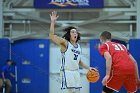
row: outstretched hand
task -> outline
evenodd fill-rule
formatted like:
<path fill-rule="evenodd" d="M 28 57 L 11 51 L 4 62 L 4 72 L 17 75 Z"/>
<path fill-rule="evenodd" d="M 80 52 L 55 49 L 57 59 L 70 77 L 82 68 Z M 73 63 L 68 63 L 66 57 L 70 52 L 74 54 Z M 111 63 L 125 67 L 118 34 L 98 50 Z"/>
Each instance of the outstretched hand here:
<path fill-rule="evenodd" d="M 57 20 L 59 16 L 58 16 L 56 11 L 53 11 L 50 15 L 51 21 L 54 22 Z"/>

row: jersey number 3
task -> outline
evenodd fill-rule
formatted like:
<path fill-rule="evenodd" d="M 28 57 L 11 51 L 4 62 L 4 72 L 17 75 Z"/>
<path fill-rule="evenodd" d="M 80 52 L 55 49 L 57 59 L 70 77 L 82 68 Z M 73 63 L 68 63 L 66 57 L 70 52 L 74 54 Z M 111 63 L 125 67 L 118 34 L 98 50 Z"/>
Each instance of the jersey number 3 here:
<path fill-rule="evenodd" d="M 74 54 L 74 60 L 77 60 L 78 56 L 79 55 Z"/>
<path fill-rule="evenodd" d="M 120 50 L 124 51 L 123 47 L 119 44 L 112 44 L 115 48 L 115 50 Z"/>

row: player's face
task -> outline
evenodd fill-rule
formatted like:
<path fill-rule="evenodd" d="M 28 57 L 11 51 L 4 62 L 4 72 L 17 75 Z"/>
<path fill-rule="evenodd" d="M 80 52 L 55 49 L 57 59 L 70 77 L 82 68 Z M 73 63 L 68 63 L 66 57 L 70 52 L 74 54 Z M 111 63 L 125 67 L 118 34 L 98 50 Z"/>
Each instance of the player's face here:
<path fill-rule="evenodd" d="M 100 42 L 103 43 L 103 39 L 104 38 L 100 37 Z"/>
<path fill-rule="evenodd" d="M 72 42 L 73 40 L 75 43 L 78 37 L 78 31 L 77 33 L 76 29 L 71 29 L 70 34 Z"/>
<path fill-rule="evenodd" d="M 12 65 L 12 62 L 11 63 L 10 61 L 6 63 L 10 66 Z"/>

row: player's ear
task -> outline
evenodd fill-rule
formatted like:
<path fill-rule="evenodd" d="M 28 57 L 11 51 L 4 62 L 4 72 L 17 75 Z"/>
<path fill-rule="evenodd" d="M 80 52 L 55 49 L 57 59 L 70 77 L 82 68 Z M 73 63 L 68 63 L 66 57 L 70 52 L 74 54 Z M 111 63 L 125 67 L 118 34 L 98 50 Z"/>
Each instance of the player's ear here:
<path fill-rule="evenodd" d="M 100 42 L 104 41 L 103 40 L 102 36 L 101 38 L 100 36 Z"/>

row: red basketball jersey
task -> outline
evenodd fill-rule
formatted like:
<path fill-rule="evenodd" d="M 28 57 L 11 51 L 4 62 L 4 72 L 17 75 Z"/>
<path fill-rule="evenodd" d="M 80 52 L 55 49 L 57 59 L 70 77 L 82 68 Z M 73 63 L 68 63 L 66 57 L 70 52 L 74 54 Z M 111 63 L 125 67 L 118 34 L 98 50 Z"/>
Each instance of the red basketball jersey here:
<path fill-rule="evenodd" d="M 112 68 L 113 74 L 117 74 L 115 75 L 122 74 L 130 74 L 135 72 L 135 68 L 134 64 L 130 58 L 129 55 L 129 53 L 124 45 L 122 44 L 117 43 L 113 42 L 109 41 L 111 42 L 107 42 L 101 45 L 101 47 L 99 49 L 100 54 L 103 56 L 106 51 L 107 53 L 107 50 L 110 54 L 112 58 Z"/>

